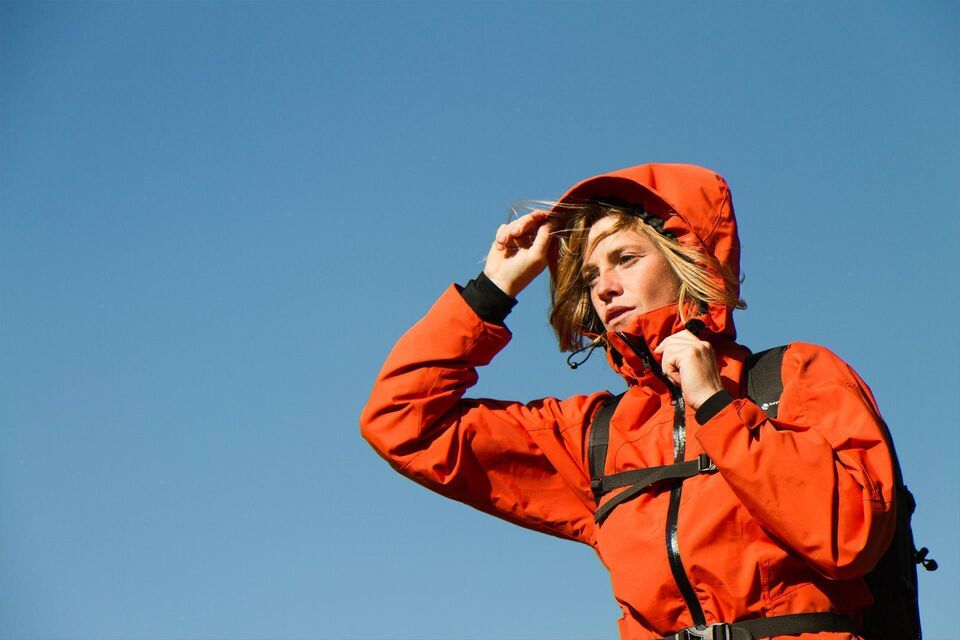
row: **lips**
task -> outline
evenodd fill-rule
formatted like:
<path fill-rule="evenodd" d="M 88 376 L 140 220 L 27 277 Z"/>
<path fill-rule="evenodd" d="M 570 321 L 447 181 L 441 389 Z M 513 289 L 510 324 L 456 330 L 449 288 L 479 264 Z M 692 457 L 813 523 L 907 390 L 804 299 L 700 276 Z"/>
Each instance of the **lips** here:
<path fill-rule="evenodd" d="M 632 310 L 632 307 L 620 306 L 614 306 L 606 310 L 604 320 L 605 324 L 609 326 L 615 319 Z"/>

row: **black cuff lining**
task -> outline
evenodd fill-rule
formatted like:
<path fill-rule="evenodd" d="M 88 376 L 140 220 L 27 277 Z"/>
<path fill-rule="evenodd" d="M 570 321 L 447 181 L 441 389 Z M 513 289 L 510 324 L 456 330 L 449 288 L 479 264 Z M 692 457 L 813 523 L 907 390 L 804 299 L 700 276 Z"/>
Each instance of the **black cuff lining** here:
<path fill-rule="evenodd" d="M 505 293 L 482 272 L 474 280 L 470 280 L 461 292 L 462 297 L 481 319 L 492 324 L 504 325 L 505 319 L 517 302 L 517 300 Z"/>
<path fill-rule="evenodd" d="M 695 417 L 699 424 L 703 425 L 722 410 L 733 401 L 733 398 L 727 390 L 720 390 L 714 394 L 703 403 L 696 412 Z"/>

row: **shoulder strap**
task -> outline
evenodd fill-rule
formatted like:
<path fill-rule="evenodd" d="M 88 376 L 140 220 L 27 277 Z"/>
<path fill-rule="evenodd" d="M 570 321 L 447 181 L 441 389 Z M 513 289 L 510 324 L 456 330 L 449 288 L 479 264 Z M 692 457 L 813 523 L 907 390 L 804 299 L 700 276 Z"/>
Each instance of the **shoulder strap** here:
<path fill-rule="evenodd" d="M 598 502 L 601 494 L 601 490 L 609 439 L 610 420 L 623 396 L 625 392 L 607 399 L 597 411 L 593 419 L 590 429 L 588 452 L 589 469 L 591 478 L 591 487 Z"/>
<path fill-rule="evenodd" d="M 588 447 L 588 460 L 592 491 L 598 505 L 603 496 L 612 489 L 633 485 L 596 511 L 596 521 L 601 522 L 612 509 L 649 488 L 652 484 L 666 480 L 682 480 L 703 473 L 716 472 L 716 467 L 708 457 L 703 455 L 696 460 L 659 467 L 629 471 L 608 476 L 604 474 L 609 441 L 610 421 L 624 393 L 607 399 L 596 412 L 590 427 Z M 752 355 L 745 364 L 747 393 L 770 417 L 776 417 L 780 397 L 783 387 L 780 373 L 783 356 L 787 346 L 780 346 Z"/>
<path fill-rule="evenodd" d="M 752 354 L 746 363 L 746 387 L 748 397 L 756 403 L 770 418 L 776 418 L 778 414 L 778 407 L 783 388 L 781 372 L 783 357 L 788 345 L 783 345 Z"/>
<path fill-rule="evenodd" d="M 615 506 L 641 492 L 653 483 L 666 479 L 684 479 L 700 473 L 716 470 L 708 458 L 706 466 L 703 461 L 690 461 L 688 470 L 683 464 L 654 468 L 633 473 L 652 474 L 641 478 L 628 477 L 630 473 L 616 474 L 619 481 L 621 476 L 625 483 L 605 481 L 604 473 L 609 440 L 610 421 L 625 392 L 605 400 L 595 414 L 590 429 L 588 448 L 588 459 L 592 490 L 598 505 L 602 496 L 613 488 L 634 484 L 634 488 L 624 492 L 597 514 L 597 520 L 601 521 Z M 779 401 L 783 388 L 780 372 L 785 346 L 770 349 L 751 355 L 745 366 L 748 396 L 752 399 L 771 417 L 776 417 Z"/>

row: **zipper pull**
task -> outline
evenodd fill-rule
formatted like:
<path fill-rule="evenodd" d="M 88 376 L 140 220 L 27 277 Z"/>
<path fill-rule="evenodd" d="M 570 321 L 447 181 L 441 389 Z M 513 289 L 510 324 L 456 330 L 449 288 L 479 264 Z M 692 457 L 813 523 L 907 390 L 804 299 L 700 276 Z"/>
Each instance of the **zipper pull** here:
<path fill-rule="evenodd" d="M 700 334 L 706 327 L 705 323 L 701 320 L 695 318 L 687 321 L 684 325 L 686 329 L 696 337 L 700 337 Z"/>
<path fill-rule="evenodd" d="M 639 336 L 640 345 L 637 344 L 634 336 L 619 332 L 616 335 L 631 349 L 636 356 L 640 358 L 641 363 L 644 367 L 644 372 L 648 369 L 656 373 L 654 366 L 656 364 L 643 338 Z"/>

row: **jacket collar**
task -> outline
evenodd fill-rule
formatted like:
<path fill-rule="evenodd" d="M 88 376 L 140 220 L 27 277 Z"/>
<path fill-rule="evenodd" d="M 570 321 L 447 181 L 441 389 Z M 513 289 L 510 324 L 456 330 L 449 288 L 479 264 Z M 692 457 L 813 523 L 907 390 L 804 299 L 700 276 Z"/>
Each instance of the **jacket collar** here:
<path fill-rule="evenodd" d="M 616 332 L 607 332 L 606 337 L 608 346 L 607 356 L 610 366 L 630 384 L 638 382 L 650 375 L 659 367 L 661 356 L 653 352 L 665 338 L 684 329 L 684 325 L 679 315 L 675 303 L 636 316 L 629 325 Z"/>
<path fill-rule="evenodd" d="M 605 337 L 608 345 L 607 356 L 609 365 L 630 384 L 639 382 L 648 376 L 658 373 L 662 358 L 660 354 L 655 353 L 656 348 L 669 336 L 685 330 L 686 324 L 681 318 L 676 305 L 672 304 L 636 316 L 629 325 L 616 332 L 608 332 Z M 717 323 L 714 315 L 709 312 L 695 317 L 704 325 L 698 336 L 702 339 L 709 341 L 717 348 L 721 347 L 721 343 L 732 342 L 724 329 L 724 323 Z M 721 307 L 715 310 L 722 313 L 722 318 L 726 316 L 727 310 Z"/>

